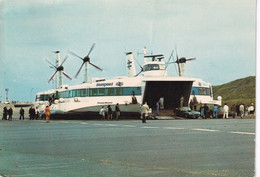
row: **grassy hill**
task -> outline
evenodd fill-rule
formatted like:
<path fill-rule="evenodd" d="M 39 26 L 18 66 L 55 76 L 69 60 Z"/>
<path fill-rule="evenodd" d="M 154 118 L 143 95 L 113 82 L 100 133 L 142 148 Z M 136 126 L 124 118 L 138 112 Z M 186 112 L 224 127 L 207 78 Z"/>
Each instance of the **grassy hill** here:
<path fill-rule="evenodd" d="M 256 77 L 254 76 L 244 78 L 236 80 L 222 85 L 214 86 L 213 87 L 214 100 L 218 96 L 222 96 L 222 102 L 223 104 L 226 103 L 231 106 L 231 105 L 240 103 L 244 103 L 247 107 L 248 106 L 252 103 L 256 104 L 255 103 L 255 91 L 256 83 L 255 85 L 256 79 Z"/>

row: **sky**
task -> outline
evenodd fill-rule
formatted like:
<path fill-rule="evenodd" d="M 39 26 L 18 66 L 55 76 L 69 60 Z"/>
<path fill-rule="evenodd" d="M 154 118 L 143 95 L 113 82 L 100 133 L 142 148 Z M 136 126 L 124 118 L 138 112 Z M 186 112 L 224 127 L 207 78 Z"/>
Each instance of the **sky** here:
<path fill-rule="evenodd" d="M 237 79 L 256 75 L 256 0 L 220 0 L 216 1 L 208 0 L 130 0 L 38 0 L 0 0 L 0 100 L 5 100 L 6 96 L 5 88 L 9 89 L 8 95 L 10 101 L 33 101 L 37 92 L 52 89 L 54 84 L 47 82 L 54 72 L 45 59 L 47 58 L 54 63 L 56 57 L 53 51 L 60 50 L 62 60 L 68 55 L 68 59 L 64 64 L 64 71 L 74 79 L 73 80 L 63 79 L 64 84 L 73 85 L 82 83 L 85 70 L 81 71 L 78 78 L 74 77 L 82 61 L 69 54 L 69 50 L 83 57 L 87 55 L 93 43 L 97 44 L 90 54 L 91 62 L 104 69 L 103 73 L 91 66 L 89 73 L 90 78 L 99 77 L 109 79 L 118 76 L 126 76 L 125 52 L 132 52 L 136 60 L 143 65 L 143 55 L 137 54 L 146 46 L 148 52 L 155 54 L 163 54 L 167 62 L 173 49 L 177 49 L 178 57 L 197 57 L 194 61 L 187 62 L 185 76 L 199 78 L 214 85 L 220 85 Z M 168 75 L 177 76 L 176 67 L 173 63 L 168 68 Z M 137 73 L 141 68 L 136 64 Z"/>

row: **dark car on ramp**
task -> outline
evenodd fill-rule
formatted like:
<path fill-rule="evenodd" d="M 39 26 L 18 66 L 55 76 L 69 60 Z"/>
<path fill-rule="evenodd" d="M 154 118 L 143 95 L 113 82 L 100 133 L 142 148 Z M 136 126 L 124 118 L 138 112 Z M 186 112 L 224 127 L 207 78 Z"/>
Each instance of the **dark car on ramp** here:
<path fill-rule="evenodd" d="M 191 108 L 189 107 L 184 107 L 180 108 L 176 108 L 175 113 L 176 116 L 178 116 L 186 118 L 199 118 L 200 116 L 200 112 L 191 110 Z"/>

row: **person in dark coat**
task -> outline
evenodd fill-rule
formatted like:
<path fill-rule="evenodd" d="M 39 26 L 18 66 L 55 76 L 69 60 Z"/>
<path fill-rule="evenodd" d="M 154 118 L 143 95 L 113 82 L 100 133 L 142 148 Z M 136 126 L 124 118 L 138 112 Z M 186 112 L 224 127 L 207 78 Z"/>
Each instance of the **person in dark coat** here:
<path fill-rule="evenodd" d="M 12 121 L 13 110 L 11 106 L 8 111 L 8 116 L 9 114 L 8 120 L 11 121 Z"/>
<path fill-rule="evenodd" d="M 205 119 L 207 119 L 209 114 L 209 108 L 206 103 L 205 105 L 204 103 L 204 115 Z"/>
<path fill-rule="evenodd" d="M 2 120 L 7 120 L 7 116 L 8 112 L 6 105 L 3 109 L 3 116 Z"/>
<path fill-rule="evenodd" d="M 120 115 L 120 111 L 119 104 L 117 102 L 115 109 L 116 116 L 116 120 L 118 120 Z"/>
<path fill-rule="evenodd" d="M 32 120 L 33 118 L 33 111 L 35 114 L 35 112 L 32 107 L 30 107 L 29 112 L 29 119 Z"/>
<path fill-rule="evenodd" d="M 19 120 L 21 120 L 22 117 L 24 121 L 24 110 L 21 106 L 20 112 L 20 116 Z"/>
<path fill-rule="evenodd" d="M 111 119 L 112 121 L 112 109 L 110 105 L 109 104 L 107 108 L 108 112 L 108 120 Z"/>

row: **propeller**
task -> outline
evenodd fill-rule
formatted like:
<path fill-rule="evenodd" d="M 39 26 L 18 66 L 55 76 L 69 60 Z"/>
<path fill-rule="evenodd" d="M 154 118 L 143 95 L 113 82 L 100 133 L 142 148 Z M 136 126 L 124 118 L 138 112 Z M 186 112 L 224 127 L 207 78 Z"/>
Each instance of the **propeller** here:
<path fill-rule="evenodd" d="M 55 73 L 54 73 L 48 81 L 49 83 L 51 81 L 58 71 L 62 71 L 62 74 L 66 76 L 68 79 L 72 80 L 72 78 L 62 70 L 64 70 L 64 67 L 62 66 L 67 59 L 68 57 L 68 55 L 67 55 L 60 65 L 58 67 L 53 64 L 46 58 L 46 60 L 50 65 L 56 69 Z M 59 51 L 55 51 L 55 53 L 59 53 Z"/>
<path fill-rule="evenodd" d="M 177 49 L 175 46 L 176 49 L 175 50 L 176 52 L 175 53 L 176 61 L 173 63 L 177 63 L 178 67 L 179 75 L 180 77 L 182 75 L 180 67 L 181 62 L 182 63 L 186 63 L 186 61 L 194 60 L 197 58 L 188 58 L 188 59 L 184 57 L 181 57 L 179 60 L 178 55 Z"/>
<path fill-rule="evenodd" d="M 103 69 L 94 64 L 90 62 L 90 58 L 89 56 L 91 52 L 95 46 L 95 43 L 94 43 L 91 48 L 87 55 L 88 56 L 86 56 L 83 58 L 80 56 L 71 51 L 69 51 L 70 54 L 76 57 L 81 59 L 83 62 L 75 76 L 76 79 L 79 74 L 84 64 L 87 62 L 91 65 L 97 69 L 101 71 L 103 71 Z"/>

